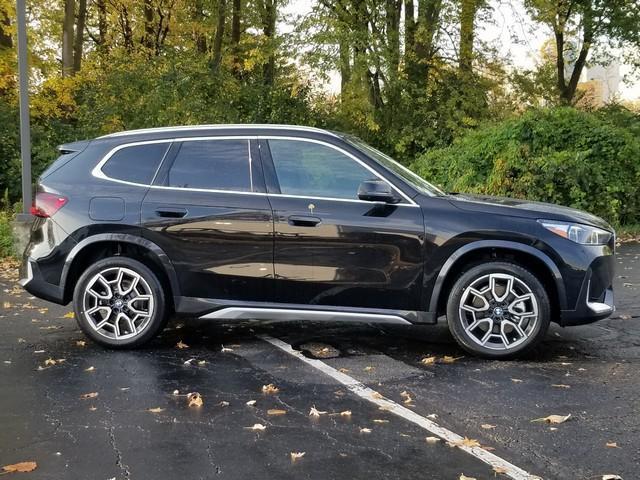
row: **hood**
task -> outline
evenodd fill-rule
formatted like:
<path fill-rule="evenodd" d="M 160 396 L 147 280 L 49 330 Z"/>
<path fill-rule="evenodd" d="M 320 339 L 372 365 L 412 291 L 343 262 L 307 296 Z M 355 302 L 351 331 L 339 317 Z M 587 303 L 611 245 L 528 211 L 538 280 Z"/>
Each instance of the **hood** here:
<path fill-rule="evenodd" d="M 461 210 L 539 219 L 561 220 L 578 223 L 586 224 L 613 231 L 612 227 L 604 220 L 592 214 L 573 208 L 541 202 L 483 195 L 463 194 L 451 194 L 448 198 L 453 205 Z"/>

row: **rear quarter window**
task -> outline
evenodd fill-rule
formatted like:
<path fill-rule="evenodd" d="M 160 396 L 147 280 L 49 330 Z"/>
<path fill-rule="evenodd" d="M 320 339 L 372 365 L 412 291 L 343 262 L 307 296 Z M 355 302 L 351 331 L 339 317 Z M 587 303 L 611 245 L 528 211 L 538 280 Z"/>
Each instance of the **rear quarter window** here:
<path fill-rule="evenodd" d="M 150 185 L 156 173 L 161 162 L 170 146 L 170 142 L 126 146 L 116 151 L 106 162 L 102 167 L 102 172 L 109 178 L 145 185 Z"/>

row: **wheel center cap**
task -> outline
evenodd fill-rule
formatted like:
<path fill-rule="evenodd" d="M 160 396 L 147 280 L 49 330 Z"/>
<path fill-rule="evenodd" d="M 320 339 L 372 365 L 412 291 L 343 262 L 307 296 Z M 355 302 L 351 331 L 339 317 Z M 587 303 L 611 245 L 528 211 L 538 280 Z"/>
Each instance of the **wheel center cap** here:
<path fill-rule="evenodd" d="M 124 306 L 124 302 L 120 299 L 118 299 L 116 300 L 115 301 L 113 305 L 115 307 L 113 308 L 120 309 Z"/>
<path fill-rule="evenodd" d="M 499 317 L 501 317 L 504 313 L 504 312 L 503 308 L 499 307 L 496 307 L 493 311 L 494 316 Z"/>

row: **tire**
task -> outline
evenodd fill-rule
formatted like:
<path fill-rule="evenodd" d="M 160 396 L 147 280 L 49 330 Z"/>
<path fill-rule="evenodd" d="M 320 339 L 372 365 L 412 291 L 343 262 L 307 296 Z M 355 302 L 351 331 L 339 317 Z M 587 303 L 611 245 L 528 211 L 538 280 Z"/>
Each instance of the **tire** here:
<path fill-rule="evenodd" d="M 110 348 L 123 349 L 139 347 L 150 341 L 165 327 L 168 316 L 164 289 L 157 276 L 145 265 L 128 257 L 114 256 L 99 261 L 88 267 L 79 279 L 75 287 L 73 300 L 75 316 L 80 327 L 87 336 L 97 343 Z"/>
<path fill-rule="evenodd" d="M 549 327 L 551 311 L 549 297 L 542 283 L 530 272 L 521 266 L 501 261 L 494 261 L 474 266 L 461 274 L 450 291 L 447 303 L 447 321 L 449 329 L 457 343 L 466 351 L 474 355 L 491 359 L 506 359 L 521 356 L 535 347 L 544 337 Z"/>

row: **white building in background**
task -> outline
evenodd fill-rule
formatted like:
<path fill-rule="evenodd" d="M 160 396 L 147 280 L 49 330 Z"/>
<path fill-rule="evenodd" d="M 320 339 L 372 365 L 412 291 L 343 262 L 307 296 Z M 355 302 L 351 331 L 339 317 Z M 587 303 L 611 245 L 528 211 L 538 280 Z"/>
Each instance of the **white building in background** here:
<path fill-rule="evenodd" d="M 597 65 L 589 67 L 585 67 L 582 73 L 581 82 L 582 86 L 587 86 L 593 101 L 598 104 L 602 104 L 610 102 L 619 98 L 622 79 L 621 71 L 619 62 L 614 61 L 610 64 L 605 66 Z"/>

